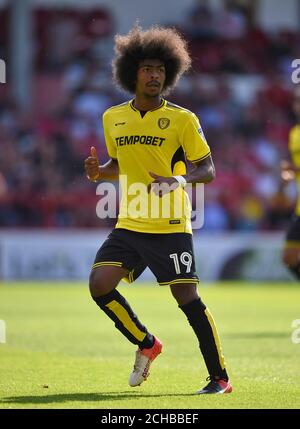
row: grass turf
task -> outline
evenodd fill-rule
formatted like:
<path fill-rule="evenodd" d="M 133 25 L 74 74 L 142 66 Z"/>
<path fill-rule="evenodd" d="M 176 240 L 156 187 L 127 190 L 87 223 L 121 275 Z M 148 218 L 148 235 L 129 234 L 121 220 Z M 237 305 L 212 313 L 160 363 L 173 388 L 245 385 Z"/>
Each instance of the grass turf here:
<path fill-rule="evenodd" d="M 300 380 L 299 376 L 300 344 L 292 343 L 292 321 L 300 318 L 300 287 L 292 284 L 272 284 L 220 283 L 211 287 L 200 286 L 199 290 L 203 300 L 211 310 L 217 323 L 229 372 L 234 389 L 231 395 L 218 395 L 198 396 L 193 393 L 205 384 L 206 371 L 194 334 L 170 293 L 169 288 L 139 284 L 119 287 L 120 292 L 125 296 L 148 329 L 160 337 L 164 344 L 163 354 L 153 363 L 149 380 L 138 388 L 130 388 L 127 383 L 134 359 L 135 346 L 131 344 L 114 328 L 113 324 L 90 299 L 87 289 L 80 284 L 73 285 L 65 283 L 16 284 L 11 283 L 0 285 L 0 318 L 6 322 L 6 344 L 0 344 L 0 408 L 82 408 L 173 409 L 236 408 L 246 409 L 261 408 L 300 408 Z"/>

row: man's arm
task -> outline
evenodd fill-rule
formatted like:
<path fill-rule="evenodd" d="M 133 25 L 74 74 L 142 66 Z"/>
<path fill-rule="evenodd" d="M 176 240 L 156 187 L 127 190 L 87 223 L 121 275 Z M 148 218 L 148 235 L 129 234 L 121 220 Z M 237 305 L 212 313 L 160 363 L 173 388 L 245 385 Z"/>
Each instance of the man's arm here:
<path fill-rule="evenodd" d="M 208 183 L 212 181 L 215 177 L 216 175 L 214 164 L 211 156 L 209 156 L 203 160 L 196 163 L 189 163 L 190 167 L 190 169 L 187 175 L 183 176 L 188 183 Z"/>
<path fill-rule="evenodd" d="M 152 172 L 149 172 L 149 175 L 155 180 L 148 187 L 149 192 L 152 188 L 155 194 L 161 196 L 168 192 L 173 191 L 179 186 L 183 186 L 187 183 L 208 183 L 212 181 L 215 177 L 215 168 L 211 156 L 209 156 L 203 160 L 196 163 L 189 163 L 192 167 L 187 175 L 181 176 L 173 176 L 169 177 L 159 176 Z M 166 192 L 160 188 L 153 187 L 152 184 L 156 183 L 160 185 L 167 184 Z"/>
<path fill-rule="evenodd" d="M 182 176 L 187 183 L 209 183 L 214 179 L 216 174 L 214 164 L 210 155 L 208 157 L 201 161 L 194 163 L 188 163 L 191 167 L 189 171 L 186 175 Z M 170 185 L 177 182 L 178 184 L 178 180 L 173 176 L 169 177 L 159 176 L 152 172 L 149 172 L 150 176 L 154 178 L 154 182 L 158 183 L 166 183 Z"/>
<path fill-rule="evenodd" d="M 119 172 L 118 161 L 114 159 L 110 159 L 108 162 L 100 166 L 96 150 L 93 146 L 91 149 L 91 155 L 85 160 L 84 164 L 87 177 L 90 181 L 94 182 L 105 179 L 112 180 L 118 178 Z"/>

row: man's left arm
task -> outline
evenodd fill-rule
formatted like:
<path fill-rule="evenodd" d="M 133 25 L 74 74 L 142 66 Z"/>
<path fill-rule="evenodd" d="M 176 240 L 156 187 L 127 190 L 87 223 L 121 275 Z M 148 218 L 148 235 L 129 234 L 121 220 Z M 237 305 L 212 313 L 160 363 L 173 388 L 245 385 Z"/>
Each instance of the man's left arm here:
<path fill-rule="evenodd" d="M 209 183 L 214 179 L 216 174 L 214 164 L 210 154 L 208 157 L 201 161 L 189 163 L 190 166 L 189 171 L 186 175 L 166 177 L 157 175 L 153 172 L 149 172 L 150 176 L 155 180 L 150 184 L 151 186 L 156 183 L 160 185 L 167 184 L 166 192 L 162 191 L 161 185 L 159 190 L 156 191 L 155 187 L 152 188 L 157 195 L 161 196 L 168 191 L 168 186 L 170 191 L 174 191 L 177 187 L 181 186 L 184 188 L 187 183 Z"/>
<path fill-rule="evenodd" d="M 187 183 L 208 183 L 212 181 L 215 177 L 216 175 L 215 168 L 211 155 L 208 156 L 208 157 L 201 161 L 200 161 L 193 163 L 189 163 L 190 168 L 187 174 L 183 176 Z"/>
<path fill-rule="evenodd" d="M 186 158 L 191 166 L 186 175 L 180 176 L 165 177 L 159 176 L 149 171 L 150 176 L 155 180 L 152 183 L 166 184 L 170 187 L 169 192 L 180 186 L 184 188 L 187 183 L 209 183 L 215 178 L 215 168 L 212 159 L 209 147 L 206 140 L 198 118 L 193 114 L 189 114 L 184 128 L 179 137 L 179 140 L 185 154 Z M 161 195 L 160 191 L 157 195 Z M 166 185 L 166 191 L 168 188 Z"/>

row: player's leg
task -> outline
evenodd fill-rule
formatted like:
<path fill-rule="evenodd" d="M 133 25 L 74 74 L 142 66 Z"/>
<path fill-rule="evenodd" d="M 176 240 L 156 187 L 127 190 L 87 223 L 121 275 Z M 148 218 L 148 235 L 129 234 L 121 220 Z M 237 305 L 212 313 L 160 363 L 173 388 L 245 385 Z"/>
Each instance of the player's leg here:
<path fill-rule="evenodd" d="M 89 284 L 90 288 L 90 292 L 93 299 L 97 304 L 115 323 L 116 328 L 130 341 L 140 347 L 151 347 L 153 344 L 153 337 L 147 330 L 145 326 L 141 323 L 125 298 L 118 292 L 116 288 L 122 278 L 123 278 L 128 274 L 128 270 L 121 267 L 105 265 L 95 268 L 91 271 Z"/>
<path fill-rule="evenodd" d="M 286 266 L 291 272 L 299 281 L 300 277 L 300 219 L 297 215 L 293 220 L 291 224 L 287 233 L 285 245 L 283 250 L 282 257 L 283 262 Z"/>
<path fill-rule="evenodd" d="M 172 293 L 178 303 L 180 308 L 185 314 L 198 339 L 200 347 L 212 381 L 209 385 L 209 390 L 201 393 L 218 393 L 223 393 L 230 385 L 228 379 L 217 330 L 213 319 L 208 309 L 201 300 L 198 295 L 196 286 L 199 281 L 195 271 L 195 265 L 192 236 L 186 233 L 174 233 L 172 234 L 153 234 L 145 239 L 144 252 L 149 267 L 156 277 L 161 286 L 170 285 Z M 217 387 L 215 381 L 216 377 L 218 380 Z"/>
<path fill-rule="evenodd" d="M 134 386 L 140 385 L 147 377 L 149 372 L 144 369 L 149 367 L 151 362 L 160 353 L 162 346 L 160 342 L 152 335 L 140 321 L 125 298 L 118 292 L 116 288 L 121 279 L 127 278 L 130 282 L 135 280 L 145 268 L 145 265 L 134 248 L 134 237 L 128 237 L 127 232 L 115 230 L 110 235 L 98 252 L 90 276 L 90 290 L 92 298 L 97 304 L 115 324 L 116 328 L 131 342 L 139 347 L 136 355 L 135 368 L 130 377 L 129 385 Z"/>
<path fill-rule="evenodd" d="M 229 382 L 219 336 L 217 330 L 214 320 L 209 310 L 201 300 L 197 292 L 197 288 L 196 284 L 170 284 L 171 291 L 179 306 L 186 316 L 190 325 L 195 333 L 199 342 L 199 346 L 205 362 L 209 375 L 210 383 L 198 393 L 228 393 L 233 390 Z"/>
<path fill-rule="evenodd" d="M 297 279 L 300 280 L 300 242 L 299 244 L 299 248 L 291 247 L 285 247 L 283 251 L 282 258 L 283 261 L 286 266 Z"/>

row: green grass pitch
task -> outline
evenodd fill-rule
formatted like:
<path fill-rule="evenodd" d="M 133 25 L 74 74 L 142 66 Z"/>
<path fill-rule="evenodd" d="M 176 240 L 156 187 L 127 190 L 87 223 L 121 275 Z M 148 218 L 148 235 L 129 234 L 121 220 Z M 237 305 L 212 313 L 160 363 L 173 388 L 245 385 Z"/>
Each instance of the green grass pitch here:
<path fill-rule="evenodd" d="M 0 319 L 6 322 L 6 343 L 0 343 L 0 408 L 80 408 L 173 409 L 236 408 L 246 409 L 261 408 L 300 408 L 300 343 L 292 343 L 292 321 L 300 318 L 300 287 L 296 284 L 265 284 L 225 283 L 198 287 L 203 300 L 211 310 L 217 323 L 228 368 L 234 390 L 230 395 L 197 396 L 193 393 L 205 384 L 206 370 L 194 334 L 170 293 L 169 289 L 151 284 L 136 284 L 119 287 L 147 328 L 159 336 L 164 344 L 163 352 L 152 365 L 150 378 L 141 387 L 131 388 L 127 384 L 134 360 L 135 346 L 131 344 L 116 330 L 111 322 L 89 297 L 87 287 L 82 284 L 59 283 L 21 284 L 0 284 Z"/>

